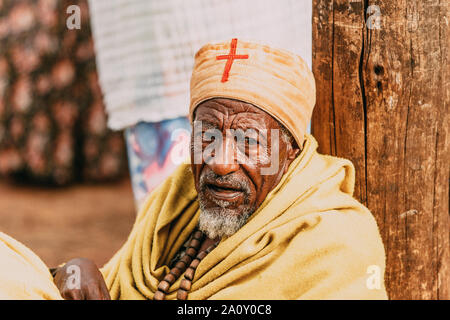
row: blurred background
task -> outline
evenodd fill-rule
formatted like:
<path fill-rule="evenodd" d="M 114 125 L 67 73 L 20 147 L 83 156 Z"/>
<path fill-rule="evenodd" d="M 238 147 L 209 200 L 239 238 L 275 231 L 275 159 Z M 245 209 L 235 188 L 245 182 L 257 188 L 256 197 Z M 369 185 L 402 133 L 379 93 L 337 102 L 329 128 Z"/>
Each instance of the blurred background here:
<path fill-rule="evenodd" d="M 35 251 L 51 267 L 77 256 L 93 258 L 100 265 L 107 261 L 127 237 L 135 216 L 133 197 L 127 167 L 126 150 L 122 131 L 109 131 L 97 71 L 87 1 L 22 1 L 0 0 L 0 230 L 14 237 Z M 74 4 L 80 7 L 80 29 L 69 30 L 66 25 L 67 7 Z"/>
<path fill-rule="evenodd" d="M 189 100 L 189 80 L 196 52 L 203 44 L 235 38 L 262 42 L 299 53 L 311 68 L 311 2 L 292 0 L 89 0 L 0 0 L 0 231 L 8 234 L 28 246 L 51 268 L 75 257 L 91 258 L 100 266 L 107 262 L 126 239 L 131 229 L 137 210 L 147 194 L 160 184 L 188 154 L 190 126 L 187 116 Z"/>

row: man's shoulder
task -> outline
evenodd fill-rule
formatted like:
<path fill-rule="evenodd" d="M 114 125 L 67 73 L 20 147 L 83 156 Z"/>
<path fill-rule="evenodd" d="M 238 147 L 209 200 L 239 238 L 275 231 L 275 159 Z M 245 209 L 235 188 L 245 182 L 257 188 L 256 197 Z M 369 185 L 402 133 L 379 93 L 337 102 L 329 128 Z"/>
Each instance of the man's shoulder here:
<path fill-rule="evenodd" d="M 339 208 L 306 214 L 304 218 L 308 226 L 300 230 L 292 239 L 290 245 L 297 251 L 309 252 L 312 257 L 327 256 L 334 256 L 347 257 L 343 260 L 339 259 L 344 267 L 345 261 L 350 264 L 358 262 L 367 265 L 376 264 L 384 267 L 385 259 L 385 252 L 381 236 L 375 219 L 368 209 L 361 205 L 361 207 L 345 208 Z"/>

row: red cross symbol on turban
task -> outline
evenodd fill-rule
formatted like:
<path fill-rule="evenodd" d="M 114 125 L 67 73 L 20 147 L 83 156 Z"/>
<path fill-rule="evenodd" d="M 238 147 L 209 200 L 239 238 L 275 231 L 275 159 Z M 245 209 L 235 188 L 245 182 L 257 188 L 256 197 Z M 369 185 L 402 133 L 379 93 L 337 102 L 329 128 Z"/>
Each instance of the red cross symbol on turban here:
<path fill-rule="evenodd" d="M 216 57 L 217 60 L 227 60 L 221 82 L 225 82 L 228 81 L 229 75 L 230 70 L 234 60 L 237 59 L 248 59 L 249 55 L 236 55 L 237 38 L 233 38 L 235 39 L 232 39 L 230 51 L 228 55 L 221 55 Z"/>

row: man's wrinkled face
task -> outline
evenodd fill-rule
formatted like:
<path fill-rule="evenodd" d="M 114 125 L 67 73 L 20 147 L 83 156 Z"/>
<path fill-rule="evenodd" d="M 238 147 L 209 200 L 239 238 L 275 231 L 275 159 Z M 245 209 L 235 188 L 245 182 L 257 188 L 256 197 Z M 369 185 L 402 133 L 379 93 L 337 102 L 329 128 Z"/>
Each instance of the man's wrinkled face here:
<path fill-rule="evenodd" d="M 234 233 L 245 224 L 250 215 L 257 209 L 269 193 L 278 183 L 290 164 L 300 152 L 293 141 L 286 141 L 283 137 L 279 123 L 271 116 L 253 105 L 236 100 L 221 98 L 215 98 L 202 103 L 196 108 L 194 121 L 195 125 L 191 139 L 191 161 L 201 212 L 199 224 L 201 229 L 211 238 L 228 236 Z"/>

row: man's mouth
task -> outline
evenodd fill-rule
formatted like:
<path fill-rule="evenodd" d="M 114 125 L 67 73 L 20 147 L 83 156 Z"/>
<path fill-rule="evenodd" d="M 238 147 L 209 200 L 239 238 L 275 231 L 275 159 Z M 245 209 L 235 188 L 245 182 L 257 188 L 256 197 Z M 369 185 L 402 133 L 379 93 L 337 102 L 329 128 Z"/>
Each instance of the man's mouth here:
<path fill-rule="evenodd" d="M 234 200 L 244 195 L 244 190 L 228 185 L 211 184 L 207 184 L 206 187 L 207 191 L 215 198 L 230 201 L 230 200 Z"/>

